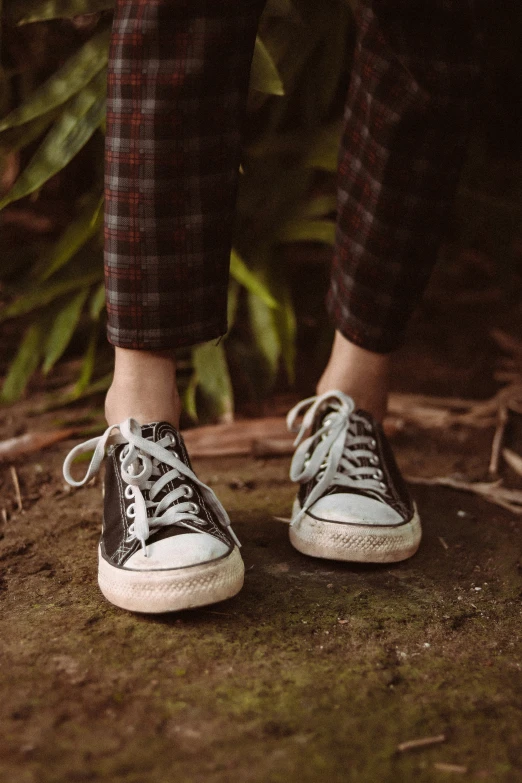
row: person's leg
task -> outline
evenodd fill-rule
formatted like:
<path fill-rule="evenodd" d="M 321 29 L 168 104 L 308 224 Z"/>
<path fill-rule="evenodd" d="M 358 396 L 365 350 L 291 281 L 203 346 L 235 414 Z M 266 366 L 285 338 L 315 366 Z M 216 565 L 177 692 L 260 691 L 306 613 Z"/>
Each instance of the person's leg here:
<path fill-rule="evenodd" d="M 240 155 L 241 127 L 245 110 L 251 60 L 262 2 L 258 0 L 117 0 L 109 58 L 106 160 L 105 261 L 109 340 L 116 346 L 115 374 L 106 402 L 107 430 L 103 435 L 73 449 L 64 462 L 64 477 L 76 487 L 89 481 L 106 461 L 103 525 L 99 553 L 99 585 L 107 599 L 118 606 L 135 611 L 158 612 L 177 610 L 213 603 L 235 595 L 243 584 L 244 566 L 227 513 L 216 496 L 193 472 L 183 439 L 178 430 L 179 404 L 176 380 L 175 349 L 215 338 L 225 333 L 230 250 Z M 74 481 L 70 468 L 78 455 L 95 452 L 83 480 Z"/>
<path fill-rule="evenodd" d="M 387 401 L 390 354 L 400 343 L 412 311 L 420 297 L 436 257 L 464 155 L 480 69 L 477 0 L 362 0 L 359 7 L 357 44 L 346 110 L 346 121 L 340 157 L 337 237 L 328 306 L 337 330 L 330 360 L 318 386 L 318 397 L 303 402 L 289 415 L 290 426 L 304 413 L 290 476 L 301 484 L 290 529 L 291 544 L 305 554 L 337 560 L 387 562 L 402 560 L 416 553 L 421 537 L 420 519 L 381 426 Z"/>
<path fill-rule="evenodd" d="M 382 421 L 386 413 L 389 389 L 391 362 L 390 354 L 381 354 L 363 348 L 344 337 L 340 331 L 336 331 L 328 363 L 317 385 L 317 393 L 322 394 L 331 390 L 340 390 L 355 400 L 358 407 L 370 413 L 377 421 Z"/>
<path fill-rule="evenodd" d="M 338 388 L 355 398 L 357 404 L 381 420 L 386 408 L 391 351 L 400 345 L 409 319 L 427 283 L 440 246 L 464 156 L 481 70 L 481 32 L 484 22 L 481 0 L 364 0 L 358 9 L 358 36 L 348 97 L 339 165 L 337 238 L 327 305 L 337 330 L 330 361 L 318 385 L 319 393 Z"/>
<path fill-rule="evenodd" d="M 241 135 L 255 35 L 264 0 L 117 0 L 113 26 L 109 65 L 106 158 L 105 258 L 109 340 L 116 346 L 115 378 L 107 396 L 106 411 L 108 423 L 117 423 L 130 416 L 141 422 L 163 419 L 178 425 L 179 405 L 175 376 L 175 348 L 213 339 L 225 334 L 229 260 L 241 148 Z"/>

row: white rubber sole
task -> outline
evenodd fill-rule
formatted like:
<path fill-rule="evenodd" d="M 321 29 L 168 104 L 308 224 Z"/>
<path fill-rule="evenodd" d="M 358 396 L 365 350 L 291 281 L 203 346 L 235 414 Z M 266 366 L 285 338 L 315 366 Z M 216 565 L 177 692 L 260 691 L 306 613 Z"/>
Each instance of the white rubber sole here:
<path fill-rule="evenodd" d="M 244 564 L 237 546 L 230 554 L 213 562 L 185 568 L 157 571 L 137 571 L 113 566 L 99 554 L 98 580 L 101 591 L 108 601 L 122 609 L 146 613 L 159 613 L 176 611 L 203 606 L 221 601 L 236 595 L 244 584 Z"/>
<path fill-rule="evenodd" d="M 296 525 L 289 527 L 290 542 L 300 552 L 310 556 L 333 560 L 353 562 L 380 563 L 396 562 L 407 559 L 415 554 L 420 544 L 422 533 L 419 515 L 416 506 L 414 516 L 410 522 L 397 526 L 382 526 L 349 524 L 321 521 L 307 515 Z M 301 510 L 297 499 L 294 504 L 293 517 Z"/>

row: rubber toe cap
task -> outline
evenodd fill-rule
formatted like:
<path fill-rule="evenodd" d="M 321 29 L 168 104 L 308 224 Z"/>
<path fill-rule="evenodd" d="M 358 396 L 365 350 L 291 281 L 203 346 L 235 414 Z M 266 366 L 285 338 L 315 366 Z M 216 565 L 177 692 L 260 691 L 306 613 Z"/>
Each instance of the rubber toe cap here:
<path fill-rule="evenodd" d="M 227 554 L 231 550 L 227 544 L 207 533 L 189 533 L 173 536 L 147 545 L 147 557 L 141 549 L 136 552 L 125 562 L 124 567 L 136 570 L 153 570 L 182 568 L 200 564 L 215 560 Z"/>
<path fill-rule="evenodd" d="M 351 524 L 383 526 L 398 525 L 405 521 L 398 512 L 388 504 L 367 496 L 344 492 L 340 492 L 323 496 L 317 500 L 309 510 L 309 514 L 317 519 L 332 522 Z"/>

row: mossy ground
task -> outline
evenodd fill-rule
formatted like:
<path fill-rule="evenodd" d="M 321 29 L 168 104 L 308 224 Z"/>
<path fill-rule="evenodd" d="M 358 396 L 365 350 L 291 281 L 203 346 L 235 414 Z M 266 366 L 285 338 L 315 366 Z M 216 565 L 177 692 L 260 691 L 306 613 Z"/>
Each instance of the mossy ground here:
<path fill-rule="evenodd" d="M 286 525 L 273 517 L 288 517 L 294 490 L 287 479 L 288 460 L 260 461 L 237 459 L 198 462 L 201 478 L 211 481 L 229 510 L 242 542 L 247 571 L 244 591 L 229 602 L 172 616 L 148 617 L 122 612 L 104 601 L 96 585 L 96 550 L 100 509 L 100 485 L 66 493 L 58 477 L 65 446 L 17 466 L 26 508 L 22 513 L 13 512 L 3 530 L 0 552 L 2 567 L 0 780 L 4 783 L 72 783 L 85 780 L 118 783 L 333 782 L 374 783 L 459 780 L 522 781 L 522 699 L 520 529 L 515 517 L 465 494 L 433 488 L 414 491 L 424 520 L 424 539 L 419 553 L 407 563 L 390 566 L 353 566 L 306 558 L 289 547 Z M 487 435 L 422 435 L 413 432 L 396 438 L 395 446 L 406 472 L 477 469 L 478 454 L 487 459 Z M 400 754 L 396 746 L 402 741 L 439 734 L 447 736 L 441 745 Z M 449 772 L 434 766 L 441 763 L 469 770 Z M 10 493 L 8 470 L 3 475 L 2 493 Z"/>

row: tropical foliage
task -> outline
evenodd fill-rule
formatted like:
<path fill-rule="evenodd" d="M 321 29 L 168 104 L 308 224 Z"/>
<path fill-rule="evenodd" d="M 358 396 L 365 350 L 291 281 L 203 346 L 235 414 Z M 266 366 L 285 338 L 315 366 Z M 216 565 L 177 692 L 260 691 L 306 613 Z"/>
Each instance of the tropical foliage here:
<path fill-rule="evenodd" d="M 2 399 L 7 402 L 18 399 L 35 370 L 50 373 L 77 334 L 88 332 L 82 364 L 74 387 L 68 390 L 65 398 L 73 400 L 107 387 L 111 372 L 102 373 L 104 293 L 102 280 L 103 162 L 107 54 L 111 20 L 111 0 L 5 0 L 2 14 L 4 38 L 21 26 L 64 25 L 64 19 L 87 29 L 66 59 L 43 78 L 41 69 L 30 79 L 20 62 L 3 67 L 3 118 L 0 122 L 0 165 L 7 166 L 13 155 L 20 155 L 24 165 L 13 183 L 0 199 L 0 210 L 17 200 L 38 198 L 50 181 L 82 155 L 91 155 L 93 176 L 76 196 L 72 218 L 53 245 L 43 243 L 30 253 L 13 248 L 6 262 L 8 301 L 0 312 L 0 321 L 16 318 L 25 329 L 3 386 Z M 346 73 L 351 37 L 351 14 L 346 0 L 269 0 L 259 31 L 252 68 L 249 104 L 249 128 L 243 164 L 236 237 L 232 254 L 229 299 L 229 322 L 232 334 L 238 311 L 248 326 L 240 336 L 254 347 L 265 389 L 273 383 L 282 365 L 291 380 L 295 362 L 295 318 L 291 293 L 281 260 L 282 250 L 287 242 L 334 242 L 332 174 L 335 170 L 342 103 L 342 87 Z M 206 404 L 216 416 L 227 417 L 233 412 L 233 395 L 227 360 L 227 339 L 216 345 L 195 347 L 181 362 L 186 371 L 186 401 L 188 411 L 196 417 L 196 402 Z"/>

